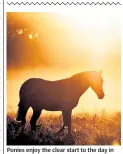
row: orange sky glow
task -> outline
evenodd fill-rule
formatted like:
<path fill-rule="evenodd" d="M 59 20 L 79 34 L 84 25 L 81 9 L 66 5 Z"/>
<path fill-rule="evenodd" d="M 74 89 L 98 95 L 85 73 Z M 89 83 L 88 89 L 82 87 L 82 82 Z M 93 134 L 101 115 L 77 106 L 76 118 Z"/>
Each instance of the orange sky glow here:
<path fill-rule="evenodd" d="M 72 111 L 75 113 L 88 112 L 92 112 L 97 113 L 105 109 L 108 112 L 116 111 L 120 111 L 121 107 L 121 50 L 120 33 L 121 35 L 120 21 L 118 18 L 117 13 L 109 12 L 109 14 L 101 13 L 103 12 L 97 13 L 98 12 L 85 14 L 81 12 L 67 13 L 7 13 L 7 31 L 8 35 L 7 37 L 8 41 L 15 41 L 17 36 L 18 37 L 20 44 L 14 43 L 15 47 L 15 53 L 12 48 L 11 42 L 9 44 L 7 50 L 7 111 L 9 112 L 17 110 L 17 106 L 19 101 L 19 89 L 23 82 L 29 78 L 36 77 L 45 79 L 50 80 L 57 80 L 70 77 L 74 74 L 85 71 L 94 70 L 99 70 L 104 69 L 102 74 L 104 81 L 104 88 L 105 96 L 103 100 L 99 100 L 93 90 L 90 88 L 84 93 L 80 99 L 77 107 Z M 26 20 L 26 26 L 19 26 L 21 22 L 21 24 L 25 23 Z M 13 26 L 17 23 L 16 27 Z"/>

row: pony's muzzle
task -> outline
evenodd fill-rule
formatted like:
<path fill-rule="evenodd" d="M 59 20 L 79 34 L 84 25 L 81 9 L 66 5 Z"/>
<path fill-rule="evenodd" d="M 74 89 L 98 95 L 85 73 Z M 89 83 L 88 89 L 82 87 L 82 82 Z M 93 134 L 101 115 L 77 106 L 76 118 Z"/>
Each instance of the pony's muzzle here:
<path fill-rule="evenodd" d="M 104 92 L 102 95 L 98 95 L 98 97 L 99 99 L 103 99 L 105 95 Z"/>

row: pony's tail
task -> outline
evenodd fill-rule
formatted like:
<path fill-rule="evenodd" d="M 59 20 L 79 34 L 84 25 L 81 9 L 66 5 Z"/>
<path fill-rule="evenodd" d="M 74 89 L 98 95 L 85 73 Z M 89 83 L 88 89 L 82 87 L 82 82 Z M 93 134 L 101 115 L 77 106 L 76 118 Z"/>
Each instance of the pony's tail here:
<path fill-rule="evenodd" d="M 16 119 L 17 121 L 21 121 L 22 120 L 21 115 L 22 110 L 21 112 L 22 108 L 21 101 L 19 101 L 18 106 L 17 114 L 16 115 Z"/>
<path fill-rule="evenodd" d="M 19 101 L 18 106 L 19 107 L 21 103 L 20 102 L 22 101 Z"/>

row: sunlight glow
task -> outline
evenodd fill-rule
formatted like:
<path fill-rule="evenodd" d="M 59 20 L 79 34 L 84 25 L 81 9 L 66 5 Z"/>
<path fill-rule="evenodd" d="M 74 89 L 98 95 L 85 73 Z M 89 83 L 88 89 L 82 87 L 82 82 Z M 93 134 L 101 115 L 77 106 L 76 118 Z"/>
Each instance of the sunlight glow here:
<path fill-rule="evenodd" d="M 36 39 L 38 36 L 37 32 L 35 35 Z"/>
<path fill-rule="evenodd" d="M 18 53 L 18 55 L 11 49 L 11 54 L 7 54 L 10 56 L 9 63 L 12 65 L 8 71 L 8 104 L 12 104 L 13 108 L 17 109 L 17 104 L 19 100 L 18 93 L 20 87 L 22 83 L 26 80 L 31 77 L 37 77 L 42 78 L 48 80 L 57 80 L 70 77 L 74 74 L 84 71 L 95 70 L 99 70 L 103 69 L 104 71 L 102 75 L 104 79 L 104 84 L 105 98 L 100 101 L 90 87 L 85 94 L 81 97 L 77 106 L 74 111 L 77 112 L 82 112 L 86 111 L 93 112 L 100 112 L 104 109 L 109 112 L 120 111 L 121 107 L 121 96 L 120 92 L 121 88 L 121 46 L 120 37 L 121 31 L 119 18 L 117 12 L 110 12 L 106 15 L 106 11 L 99 10 L 98 12 L 84 10 L 84 12 L 71 12 L 35 13 L 25 13 L 25 18 L 28 23 L 32 29 L 29 28 L 24 25 L 23 29 L 16 30 L 13 32 L 20 34 L 25 33 L 18 38 L 21 39 L 26 43 Z M 20 57 L 15 66 L 14 63 L 13 56 L 16 60 L 19 56 Z M 16 35 L 12 34 L 8 30 L 8 34 L 16 38 Z M 18 18 L 17 14 L 15 15 L 15 19 Z M 28 63 L 27 60 L 28 56 L 30 57 Z M 20 66 L 19 70 L 16 66 Z M 17 78 L 15 74 L 19 74 Z M 10 47 L 12 48 L 11 42 Z M 18 42 L 18 46 L 20 45 Z M 28 39 L 27 41 L 26 36 Z"/>
<path fill-rule="evenodd" d="M 15 31 L 20 35 L 23 34 L 23 30 L 21 29 Z"/>
<path fill-rule="evenodd" d="M 30 34 L 28 35 L 29 39 L 32 39 L 33 38 L 32 34 Z"/>
<path fill-rule="evenodd" d="M 120 144 L 119 145 L 118 141 L 114 140 L 116 141 L 113 141 L 112 145 L 115 146 L 119 146 Z"/>

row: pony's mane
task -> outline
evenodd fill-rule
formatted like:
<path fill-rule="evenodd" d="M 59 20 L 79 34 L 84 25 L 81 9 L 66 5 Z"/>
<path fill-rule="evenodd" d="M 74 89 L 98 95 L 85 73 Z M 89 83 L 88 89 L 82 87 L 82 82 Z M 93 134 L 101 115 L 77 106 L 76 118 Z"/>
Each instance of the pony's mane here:
<path fill-rule="evenodd" d="M 76 78 L 80 76 L 84 76 L 86 74 L 90 72 L 91 73 L 93 71 L 85 71 L 83 72 L 82 72 L 75 74 L 72 76 L 70 77 L 72 78 Z"/>

